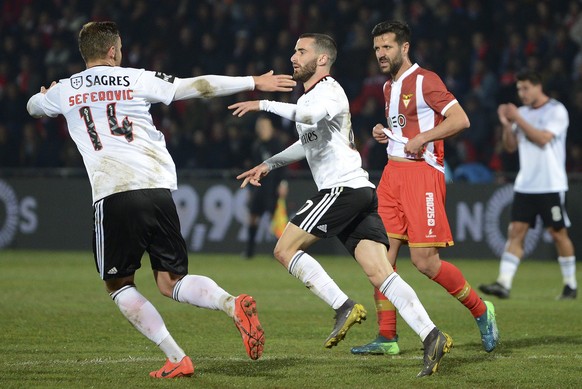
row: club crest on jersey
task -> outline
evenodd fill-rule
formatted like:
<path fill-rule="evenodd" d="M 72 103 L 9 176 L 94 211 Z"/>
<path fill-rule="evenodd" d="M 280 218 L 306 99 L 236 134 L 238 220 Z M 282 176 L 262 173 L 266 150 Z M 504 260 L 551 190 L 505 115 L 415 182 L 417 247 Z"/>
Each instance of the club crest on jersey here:
<path fill-rule="evenodd" d="M 406 108 L 407 108 L 410 102 L 412 97 L 413 97 L 413 94 L 403 94 L 402 96 L 402 100 L 405 107 Z"/>
<path fill-rule="evenodd" d="M 83 80 L 82 76 L 77 76 L 70 79 L 71 87 L 75 89 L 79 89 L 83 84 Z"/>
<path fill-rule="evenodd" d="M 167 82 L 172 83 L 174 82 L 175 77 L 171 75 L 161 72 L 155 72 L 155 77 L 157 77 Z"/>

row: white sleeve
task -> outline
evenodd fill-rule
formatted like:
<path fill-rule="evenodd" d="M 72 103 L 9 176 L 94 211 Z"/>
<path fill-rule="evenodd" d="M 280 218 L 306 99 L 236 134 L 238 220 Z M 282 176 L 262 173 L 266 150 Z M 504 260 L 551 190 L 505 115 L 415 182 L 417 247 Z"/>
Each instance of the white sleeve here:
<path fill-rule="evenodd" d="M 268 166 L 270 171 L 271 170 L 284 166 L 285 166 L 297 161 L 301 160 L 305 158 L 305 152 L 303 147 L 299 140 L 284 150 L 277 154 L 276 154 L 264 161 Z"/>
<path fill-rule="evenodd" d="M 568 112 L 563 105 L 559 105 L 554 108 L 552 112 L 551 119 L 547 120 L 546 124 L 542 130 L 550 131 L 553 135 L 558 136 L 562 134 L 567 132 L 569 124 L 569 117 Z"/>
<path fill-rule="evenodd" d="M 260 110 L 273 113 L 289 120 L 304 124 L 312 125 L 318 122 L 327 116 L 328 112 L 324 106 L 320 105 L 308 107 L 299 107 L 295 104 L 285 103 L 267 100 L 260 100 Z"/>
<path fill-rule="evenodd" d="M 46 115 L 43 110 L 42 107 L 42 100 L 44 99 L 44 95 L 42 93 L 38 93 L 34 95 L 28 100 L 27 106 L 27 110 L 30 115 L 34 118 L 39 118 Z"/>
<path fill-rule="evenodd" d="M 27 111 L 32 117 L 37 118 L 44 116 L 55 117 L 62 113 L 58 103 L 60 84 L 56 84 L 45 93 L 37 93 L 30 98 L 27 103 Z"/>
<path fill-rule="evenodd" d="M 181 100 L 193 98 L 209 98 L 217 96 L 222 96 L 231 95 L 240 92 L 254 90 L 255 86 L 254 80 L 252 76 L 238 77 L 211 75 L 206 75 L 190 78 L 175 78 L 176 91 L 173 100 Z"/>

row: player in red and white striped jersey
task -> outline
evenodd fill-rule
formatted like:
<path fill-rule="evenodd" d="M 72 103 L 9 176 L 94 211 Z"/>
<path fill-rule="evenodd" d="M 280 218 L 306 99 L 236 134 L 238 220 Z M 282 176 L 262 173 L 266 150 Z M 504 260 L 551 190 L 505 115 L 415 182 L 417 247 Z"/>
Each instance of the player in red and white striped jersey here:
<path fill-rule="evenodd" d="M 382 72 L 391 75 L 391 79 L 384 85 L 385 109 L 388 125 L 377 124 L 373 130 L 374 139 L 387 144 L 388 161 L 378 187 L 379 206 L 378 210 L 388 234 L 390 244 L 389 259 L 395 269 L 399 249 L 404 244 L 409 244 L 411 259 L 418 270 L 437 283 L 468 308 L 478 324 L 484 349 L 489 353 L 496 347 L 498 335 L 493 306 L 490 302 L 484 302 L 466 280 L 459 268 L 440 258 L 439 248 L 454 245 L 445 209 L 444 139 L 458 133 L 469 126 L 467 115 L 456 99 L 448 90 L 438 75 L 411 62 L 409 57 L 410 41 L 410 29 L 406 24 L 398 21 L 377 23 L 372 32 L 375 54 Z M 378 315 L 379 333 L 377 338 L 369 344 L 352 348 L 353 354 L 398 354 L 395 308 L 376 288 L 374 295 Z"/>

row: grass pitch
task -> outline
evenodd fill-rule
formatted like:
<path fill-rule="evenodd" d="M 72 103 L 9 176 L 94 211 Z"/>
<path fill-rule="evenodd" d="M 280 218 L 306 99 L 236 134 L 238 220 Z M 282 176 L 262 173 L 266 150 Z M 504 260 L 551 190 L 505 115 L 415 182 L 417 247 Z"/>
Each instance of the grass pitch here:
<path fill-rule="evenodd" d="M 230 318 L 220 312 L 201 309 L 175 302 L 160 295 L 155 287 L 147 258 L 137 276 L 138 289 L 159 309 L 172 335 L 197 365 L 193 378 L 166 380 L 151 379 L 147 372 L 160 368 L 165 358 L 161 351 L 142 336 L 125 320 L 107 294 L 95 269 L 91 252 L 36 252 L 7 250 L 0 253 L 0 388 L 7 388 L 277 388 L 549 388 L 580 388 L 582 355 L 582 312 L 580 300 L 554 301 L 561 290 L 561 277 L 557 262 L 526 261 L 520 266 L 510 300 L 491 299 L 496 307 L 501 343 L 490 355 L 482 350 L 477 326 L 467 310 L 437 285 L 419 274 L 404 257 L 399 262 L 399 272 L 415 289 L 434 322 L 453 337 L 456 346 L 442 361 L 438 374 L 421 379 L 414 378 L 422 363 L 421 341 L 399 317 L 400 356 L 351 356 L 349 347 L 369 341 L 377 334 L 372 288 L 356 263 L 347 257 L 318 257 L 323 266 L 348 295 L 365 305 L 369 320 L 352 328 L 344 341 L 330 351 L 322 345 L 332 328 L 334 312 L 269 256 L 260 256 L 248 262 L 235 255 L 190 255 L 190 273 L 210 276 L 231 294 L 249 293 L 255 297 L 261 321 L 267 331 L 264 355 L 258 362 L 248 359 L 238 333 Z M 486 260 L 453 260 L 473 286 L 493 281 L 497 275 L 498 259 Z"/>

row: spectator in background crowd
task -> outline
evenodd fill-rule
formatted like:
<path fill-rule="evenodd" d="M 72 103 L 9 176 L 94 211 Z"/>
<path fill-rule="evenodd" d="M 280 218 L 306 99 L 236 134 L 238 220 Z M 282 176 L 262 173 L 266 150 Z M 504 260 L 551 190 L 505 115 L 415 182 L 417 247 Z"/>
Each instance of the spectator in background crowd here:
<path fill-rule="evenodd" d="M 538 2 L 521 0 L 504 0 L 451 2 L 444 0 L 418 0 L 411 2 L 392 0 L 285 1 L 259 0 L 248 2 L 193 2 L 185 0 L 128 0 L 116 3 L 106 0 L 64 2 L 55 0 L 39 1 L 4 0 L 0 5 L 0 107 L 13 106 L 14 97 L 7 94 L 8 85 L 17 85 L 17 101 L 38 88 L 38 79 L 58 79 L 83 70 L 85 64 L 72 54 L 76 49 L 75 32 L 85 20 L 116 20 L 125 35 L 124 55 L 129 65 L 191 76 L 220 72 L 229 75 L 254 74 L 262 63 L 272 64 L 276 73 L 288 72 L 287 54 L 294 45 L 290 38 L 310 25 L 335 37 L 342 53 L 333 74 L 345 87 L 349 100 L 353 101 L 362 89 L 368 60 L 373 57 L 371 50 L 362 49 L 358 37 L 363 27 L 365 31 L 378 22 L 380 15 L 409 20 L 418 27 L 417 52 L 411 57 L 422 66 L 437 71 L 463 104 L 468 92 L 460 93 L 446 81 L 445 67 L 449 59 L 456 58 L 466 84 L 474 70 L 474 61 L 481 60 L 497 80 L 498 92 L 482 103 L 480 109 L 515 100 L 514 76 L 516 70 L 535 63 L 541 73 L 548 74 L 553 57 L 561 57 L 564 73 L 570 82 L 569 93 L 561 100 L 572 114 L 574 90 L 582 88 L 579 66 L 582 61 L 582 14 L 579 0 Z M 223 98 L 216 113 L 200 116 L 191 123 L 188 110 L 152 108 L 152 114 L 161 131 L 170 132 L 165 123 L 178 123 L 179 138 L 186 142 L 185 148 L 196 148 L 195 139 L 210 139 L 214 121 L 224 122 L 228 116 L 225 106 L 233 99 Z M 0 108 L 0 120 L 16 144 L 24 143 L 21 130 L 30 119 L 9 108 Z M 57 141 L 49 159 L 59 167 L 69 163 L 64 160 L 65 137 Z M 532 35 L 546 47 L 545 52 L 525 46 Z M 295 101 L 298 95 L 289 96 L 273 93 L 265 97 L 282 101 L 289 99 Z M 205 166 L 191 159 L 178 163 L 179 168 Z M 367 136 L 360 132 L 356 144 L 365 145 Z M 289 122 L 281 122 L 281 129 L 291 134 Z M 547 86 L 547 94 L 554 96 L 554 86 Z M 486 144 L 495 144 L 494 130 Z M 451 161 L 451 168 L 468 161 Z M 488 157 L 479 157 L 482 164 L 489 165 Z M 516 47 L 509 45 L 514 38 L 521 43 Z M 66 130 L 63 123 L 58 123 L 60 133 Z M 254 92 L 242 98 L 258 98 Z M 352 72 L 356 63 L 365 64 Z M 203 131 L 203 136 L 194 136 L 195 131 Z M 379 115 L 383 109 L 381 104 L 376 108 Z M 478 89 L 484 89 L 485 85 L 473 85 Z M 230 166 L 239 171 L 244 166 Z M 344 49 L 354 54 L 348 56 Z M 355 121 L 360 113 L 354 113 Z M 487 155 L 479 150 L 478 155 Z"/>

